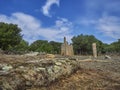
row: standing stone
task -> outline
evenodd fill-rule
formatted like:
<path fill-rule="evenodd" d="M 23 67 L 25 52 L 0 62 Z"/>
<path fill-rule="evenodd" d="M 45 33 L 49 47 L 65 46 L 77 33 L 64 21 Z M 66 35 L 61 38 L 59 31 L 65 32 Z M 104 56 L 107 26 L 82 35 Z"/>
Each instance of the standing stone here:
<path fill-rule="evenodd" d="M 73 48 L 73 46 L 72 45 L 68 45 L 67 40 L 66 42 L 66 37 L 64 37 L 64 42 L 61 46 L 61 55 L 67 56 L 71 56 L 74 55 Z"/>
<path fill-rule="evenodd" d="M 65 50 L 64 49 L 65 52 L 63 53 L 67 55 L 68 51 L 67 50 L 67 44 L 66 37 L 64 37 L 64 48 Z"/>
<path fill-rule="evenodd" d="M 94 43 L 92 44 L 93 52 L 93 57 L 96 58 L 97 58 L 97 54 L 96 43 Z"/>

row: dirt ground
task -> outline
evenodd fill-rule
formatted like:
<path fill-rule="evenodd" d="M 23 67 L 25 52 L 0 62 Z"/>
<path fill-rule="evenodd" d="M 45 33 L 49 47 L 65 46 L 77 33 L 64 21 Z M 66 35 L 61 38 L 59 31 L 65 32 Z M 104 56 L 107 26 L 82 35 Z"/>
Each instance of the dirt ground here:
<path fill-rule="evenodd" d="M 98 57 L 98 59 L 93 59 L 87 56 L 78 56 L 73 58 L 77 58 L 77 60 L 80 64 L 80 68 L 76 71 L 70 75 L 68 76 L 63 76 L 57 79 L 53 82 L 52 83 L 46 86 L 37 87 L 37 86 L 26 88 L 26 90 L 120 90 L 120 57 L 118 56 L 112 56 L 112 59 L 104 59 L 104 57 Z M 5 63 L 7 63 L 13 65 L 13 67 L 16 67 L 21 65 L 30 60 L 37 60 L 42 58 L 44 57 L 35 56 L 37 57 L 28 57 L 13 55 L 15 56 L 9 55 L 0 55 L 0 64 Z M 1 79 L 4 76 L 0 76 Z M 1 88 L 0 90 L 2 90 Z"/>
<path fill-rule="evenodd" d="M 55 82 L 54 82 L 48 86 L 46 87 L 40 87 L 28 89 L 29 90 L 120 90 L 120 60 L 119 55 L 117 58 L 116 56 L 111 59 L 112 60 L 106 59 L 105 59 L 102 57 L 100 57 L 97 59 L 96 60 L 86 59 L 87 58 L 85 55 L 84 57 L 80 57 L 80 58 L 84 58 L 83 60 L 79 60 L 81 64 L 81 69 L 78 70 L 74 73 L 68 77 L 63 77 L 58 80 Z"/>
<path fill-rule="evenodd" d="M 71 77 L 64 78 L 64 77 L 60 79 L 62 80 L 57 81 L 49 86 L 47 87 L 37 88 L 35 89 L 33 88 L 29 90 L 120 90 L 120 80 L 119 76 L 117 79 L 117 77 L 112 78 L 109 76 L 107 76 L 111 73 L 105 73 L 100 71 L 92 70 L 86 70 L 80 69 L 82 70 L 79 70 L 75 73 L 70 76 Z"/>

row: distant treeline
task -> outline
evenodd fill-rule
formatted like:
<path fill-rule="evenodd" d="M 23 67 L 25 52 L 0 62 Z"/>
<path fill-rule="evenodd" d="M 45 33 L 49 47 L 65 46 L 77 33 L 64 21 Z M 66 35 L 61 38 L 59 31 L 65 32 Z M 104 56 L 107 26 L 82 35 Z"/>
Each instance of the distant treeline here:
<path fill-rule="evenodd" d="M 20 32 L 22 31 L 17 25 L 13 24 L 9 24 L 1 22 L 0 23 L 0 49 L 5 51 L 14 52 L 21 52 L 23 53 L 32 51 L 43 52 L 47 53 L 60 54 L 61 46 L 62 43 L 53 41 L 48 42 L 47 40 L 37 40 L 32 43 L 29 45 L 27 41 L 23 40 L 22 36 Z M 112 53 L 116 54 L 120 54 L 120 39 L 117 39 L 119 40 L 110 44 L 106 44 L 96 38 L 94 37 L 96 36 L 90 35 L 86 35 L 80 34 L 82 35 L 74 36 L 72 39 L 72 44 L 74 49 L 74 53 L 76 54 L 87 55 L 92 54 L 92 43 L 96 43 L 97 45 L 97 50 L 98 54 L 114 54 Z"/>

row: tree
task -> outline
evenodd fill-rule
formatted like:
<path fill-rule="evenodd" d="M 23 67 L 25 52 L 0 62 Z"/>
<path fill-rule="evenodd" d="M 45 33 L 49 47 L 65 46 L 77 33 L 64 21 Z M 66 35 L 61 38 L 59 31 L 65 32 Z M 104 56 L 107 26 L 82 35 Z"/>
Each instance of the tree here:
<path fill-rule="evenodd" d="M 102 42 L 97 39 L 92 35 L 86 35 L 80 34 L 82 35 L 75 36 L 72 38 L 73 46 L 75 54 L 92 54 L 92 43 L 96 42 L 95 43 L 97 44 L 97 48 L 98 52 L 101 52 L 102 48 L 103 48 L 102 43 Z"/>
<path fill-rule="evenodd" d="M 30 49 L 29 50 L 33 51 L 44 52 L 51 53 L 52 49 L 52 46 L 47 42 L 49 41 L 43 40 L 38 40 L 34 42 L 30 45 Z"/>
<path fill-rule="evenodd" d="M 23 52 L 28 51 L 29 45 L 27 41 L 23 40 L 21 40 L 20 44 L 16 45 L 16 47 L 12 48 L 16 51 L 22 51 Z"/>
<path fill-rule="evenodd" d="M 14 47 L 19 44 L 22 39 L 21 33 L 20 35 L 21 30 L 17 25 L 13 24 L 9 24 L 1 22 L 0 23 L 0 48 L 4 50 L 8 50 L 10 47 Z"/>
<path fill-rule="evenodd" d="M 34 42 L 30 45 L 29 49 L 30 51 L 34 51 L 43 52 L 56 54 L 60 53 L 61 47 L 61 43 L 52 41 L 48 42 L 47 40 L 38 40 Z"/>
<path fill-rule="evenodd" d="M 53 48 L 53 49 L 52 53 L 56 54 L 60 54 L 61 50 L 61 44 L 63 44 L 58 42 L 52 41 L 49 42 L 50 44 Z"/>
<path fill-rule="evenodd" d="M 41 44 L 45 44 L 49 42 L 45 40 L 37 40 L 35 41 L 31 44 L 29 48 L 31 51 L 35 51 L 43 45 Z"/>
<path fill-rule="evenodd" d="M 120 55 L 120 39 L 117 39 L 119 40 L 110 44 L 108 50 L 110 51 L 108 52 L 115 53 L 119 53 Z"/>

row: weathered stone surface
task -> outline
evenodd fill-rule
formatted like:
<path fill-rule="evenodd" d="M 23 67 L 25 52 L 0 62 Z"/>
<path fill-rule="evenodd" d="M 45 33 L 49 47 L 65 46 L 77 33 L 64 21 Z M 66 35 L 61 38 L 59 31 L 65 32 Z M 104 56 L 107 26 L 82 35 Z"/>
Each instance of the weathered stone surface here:
<path fill-rule="evenodd" d="M 80 61 L 75 60 L 71 60 L 68 58 L 47 58 L 41 59 L 37 58 L 35 61 L 35 58 L 32 57 L 32 58 L 28 60 L 25 55 L 26 60 L 17 61 L 7 62 L 7 65 L 5 62 L 1 64 L 0 65 L 0 73 L 1 77 L 0 78 L 0 88 L 2 88 L 4 90 L 23 90 L 30 87 L 37 86 L 37 87 L 42 86 L 46 86 L 63 76 L 67 76 L 69 75 L 80 67 L 79 62 Z"/>
<path fill-rule="evenodd" d="M 73 46 L 72 45 L 68 45 L 67 40 L 66 42 L 66 37 L 64 37 L 64 42 L 61 46 L 61 55 L 67 56 L 71 56 L 74 55 L 73 48 Z"/>
<path fill-rule="evenodd" d="M 111 57 L 107 55 L 105 55 L 105 59 L 111 59 Z"/>
<path fill-rule="evenodd" d="M 40 53 L 38 52 L 33 52 L 25 54 L 25 56 L 36 56 Z"/>
<path fill-rule="evenodd" d="M 4 64 L 0 64 L 0 75 L 6 75 L 10 73 L 10 71 L 13 67 L 10 65 Z"/>
<path fill-rule="evenodd" d="M 93 53 L 93 57 L 96 58 L 97 58 L 97 52 L 96 43 L 93 43 L 92 45 Z"/>
<path fill-rule="evenodd" d="M 55 58 L 55 55 L 51 54 L 46 54 L 46 58 Z"/>
<path fill-rule="evenodd" d="M 13 68 L 11 65 L 6 65 L 2 67 L 3 72 L 4 71 L 8 71 Z"/>
<path fill-rule="evenodd" d="M 60 66 L 61 65 L 63 64 L 60 62 L 55 62 L 55 64 Z"/>

